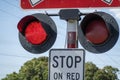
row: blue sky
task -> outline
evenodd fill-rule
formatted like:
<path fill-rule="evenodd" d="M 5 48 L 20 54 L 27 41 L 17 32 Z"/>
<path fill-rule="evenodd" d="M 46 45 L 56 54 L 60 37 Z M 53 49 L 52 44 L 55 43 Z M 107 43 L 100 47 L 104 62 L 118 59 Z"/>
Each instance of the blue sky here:
<path fill-rule="evenodd" d="M 23 64 L 27 61 L 30 60 L 35 57 L 46 56 L 48 56 L 49 51 L 46 52 L 42 54 L 32 54 L 23 49 L 19 41 L 18 34 L 17 25 L 21 18 L 27 15 L 30 15 L 34 13 L 45 13 L 45 11 L 47 11 L 49 13 L 58 13 L 59 10 L 53 9 L 49 10 L 24 10 L 20 8 L 20 0 L 11 0 L 13 1 L 7 0 L 0 0 L 0 79 L 6 76 L 6 74 L 9 74 L 15 71 L 15 72 L 19 72 L 18 71 Z M 86 51 L 86 63 L 87 61 L 91 61 L 94 63 L 99 67 L 101 68 L 107 65 L 110 65 L 119 69 L 120 70 L 120 50 L 120 39 L 118 39 L 118 41 L 114 47 L 112 49 L 105 53 L 101 54 L 94 54 Z M 64 48 L 65 46 L 66 29 L 67 27 L 66 23 L 64 20 L 60 20 L 59 17 L 52 17 L 52 18 L 55 22 L 57 26 L 58 34 L 57 39 L 53 47 L 51 48 Z M 120 9 L 118 8 L 104 8 L 106 9 L 101 8 L 97 9 L 97 8 L 95 9 L 80 9 L 81 12 L 92 12 L 96 10 L 101 11 L 107 12 L 108 13 L 114 16 L 120 26 Z M 79 48 L 82 49 L 84 48 L 79 44 Z M 118 73 L 120 79 L 120 72 L 119 74 Z"/>

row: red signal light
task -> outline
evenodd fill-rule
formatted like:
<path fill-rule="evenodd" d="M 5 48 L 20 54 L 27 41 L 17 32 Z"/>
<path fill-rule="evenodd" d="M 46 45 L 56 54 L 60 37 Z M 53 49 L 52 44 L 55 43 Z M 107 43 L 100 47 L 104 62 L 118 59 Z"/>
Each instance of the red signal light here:
<path fill-rule="evenodd" d="M 48 15 L 38 13 L 36 14 L 26 16 L 20 20 L 20 23 L 19 21 L 17 28 L 18 26 L 19 34 L 19 39 L 21 44 L 24 49 L 32 53 L 42 53 L 50 49 L 53 45 L 56 39 L 57 35 L 57 30 L 56 26 L 54 22 Z"/>
<path fill-rule="evenodd" d="M 103 43 L 107 40 L 109 36 L 109 32 L 105 23 L 103 20 L 97 19 L 99 20 L 94 20 L 89 23 L 88 24 L 85 31 L 85 35 L 88 40 L 92 43 L 95 44 L 99 44 Z"/>
<path fill-rule="evenodd" d="M 104 12 L 95 12 L 93 13 L 87 14 L 83 19 L 81 22 L 80 26 L 78 26 L 78 37 L 81 44 L 85 49 L 91 52 L 96 53 L 103 53 L 111 49 L 116 43 L 118 39 L 119 35 L 119 29 L 118 25 L 116 21 L 111 15 Z"/>
<path fill-rule="evenodd" d="M 29 23 L 26 28 L 25 31 L 25 36 L 28 41 L 32 44 L 37 45 L 38 44 L 42 44 L 47 38 L 47 34 L 42 25 L 39 21 L 34 21 L 30 23 Z"/>

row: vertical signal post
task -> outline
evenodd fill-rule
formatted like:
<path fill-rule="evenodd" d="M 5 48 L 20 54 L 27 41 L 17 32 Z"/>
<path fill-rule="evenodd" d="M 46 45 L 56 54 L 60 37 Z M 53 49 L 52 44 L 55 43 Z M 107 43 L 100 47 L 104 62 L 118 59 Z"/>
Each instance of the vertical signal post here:
<path fill-rule="evenodd" d="M 78 48 L 78 44 L 77 31 L 78 21 L 76 20 L 68 20 L 67 23 L 67 48 Z"/>
<path fill-rule="evenodd" d="M 66 20 L 67 22 L 67 48 L 78 48 L 78 44 L 77 31 L 78 22 L 80 19 L 79 13 L 80 13 L 78 9 L 62 9 L 64 10 L 60 10 L 59 14 L 60 18 Z"/>

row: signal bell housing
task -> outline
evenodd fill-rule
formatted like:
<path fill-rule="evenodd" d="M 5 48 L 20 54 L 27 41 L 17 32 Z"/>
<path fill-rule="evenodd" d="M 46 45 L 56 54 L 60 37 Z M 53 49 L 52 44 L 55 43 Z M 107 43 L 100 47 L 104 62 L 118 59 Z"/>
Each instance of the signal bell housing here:
<path fill-rule="evenodd" d="M 87 14 L 83 19 L 80 25 L 79 27 L 78 25 L 78 37 L 81 44 L 85 49 L 93 53 L 103 53 L 109 50 L 114 46 L 118 39 L 119 35 L 119 30 L 118 25 L 116 21 L 111 15 L 104 12 L 96 12 L 88 14 Z"/>
<path fill-rule="evenodd" d="M 53 45 L 56 39 L 57 35 L 57 30 L 56 26 L 54 22 L 49 16 L 44 14 L 37 13 L 35 14 L 29 15 L 22 18 L 18 24 L 17 26 L 19 31 L 19 40 L 23 48 L 28 51 L 32 53 L 39 54 L 45 52 L 50 49 Z"/>

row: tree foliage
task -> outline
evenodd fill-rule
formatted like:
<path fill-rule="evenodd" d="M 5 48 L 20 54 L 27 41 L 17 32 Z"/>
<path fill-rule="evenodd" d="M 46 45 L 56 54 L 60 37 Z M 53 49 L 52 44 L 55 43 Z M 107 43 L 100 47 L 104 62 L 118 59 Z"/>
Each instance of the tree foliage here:
<path fill-rule="evenodd" d="M 1 80 L 48 80 L 48 57 L 41 57 L 39 58 L 35 58 L 29 61 L 28 61 L 25 63 L 24 64 L 19 71 L 19 73 L 15 73 L 15 72 L 11 74 L 7 75 L 4 79 Z"/>
<path fill-rule="evenodd" d="M 47 80 L 48 78 L 48 58 L 46 57 L 42 57 L 37 59 L 36 58 L 32 59 L 32 60 L 25 63 L 24 66 L 23 65 L 19 71 L 19 73 L 22 77 L 20 78 L 23 80 Z"/>
<path fill-rule="evenodd" d="M 1 80 L 19 80 L 19 76 L 16 72 L 12 72 L 14 73 L 9 74 L 3 79 Z"/>
<path fill-rule="evenodd" d="M 96 67 L 96 65 L 91 62 L 87 62 L 85 65 L 85 80 L 93 80 L 93 78 L 95 73 L 98 69 L 98 67 Z"/>
<path fill-rule="evenodd" d="M 85 66 L 85 80 L 118 80 L 117 73 L 119 70 L 118 69 L 111 66 L 106 66 L 102 69 L 100 69 L 97 67 L 96 66 L 96 65 L 91 62 L 87 62 Z"/>
<path fill-rule="evenodd" d="M 25 63 L 24 64 L 21 68 L 18 73 L 14 72 L 10 74 L 9 74 L 4 78 L 1 80 L 48 80 L 48 57 L 41 57 L 39 58 L 35 58 L 29 61 L 28 61 Z M 118 78 L 117 79 L 117 74 L 115 74 L 119 71 L 118 69 L 111 66 L 106 66 L 102 69 L 99 69 L 96 65 L 91 62 L 87 62 L 86 64 L 85 62 L 85 80 L 117 80 Z"/>

